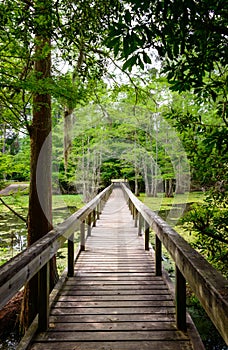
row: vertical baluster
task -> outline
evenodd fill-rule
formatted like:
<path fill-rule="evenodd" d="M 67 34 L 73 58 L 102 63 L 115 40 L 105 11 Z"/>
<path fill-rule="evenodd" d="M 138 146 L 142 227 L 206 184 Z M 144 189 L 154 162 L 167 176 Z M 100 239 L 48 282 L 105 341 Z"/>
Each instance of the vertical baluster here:
<path fill-rule="evenodd" d="M 74 234 L 73 234 L 69 237 L 68 242 L 68 275 L 69 277 L 73 277 L 74 275 Z"/>
<path fill-rule="evenodd" d="M 49 298 L 50 284 L 50 280 L 49 265 L 50 267 L 49 261 L 48 263 L 44 265 L 41 269 L 38 274 L 38 325 L 39 331 L 45 331 L 48 329 L 49 323 Z"/>
<path fill-rule="evenodd" d="M 156 276 L 161 276 L 162 274 L 162 244 L 156 233 L 155 240 L 155 266 Z"/>
<path fill-rule="evenodd" d="M 138 236 L 142 236 L 142 223 L 143 219 L 141 213 L 139 213 L 139 217 L 138 232 Z"/>
<path fill-rule="evenodd" d="M 97 208 L 97 220 L 101 219 L 100 218 L 100 203 L 98 203 Z"/>
<path fill-rule="evenodd" d="M 134 226 L 137 227 L 138 217 L 138 211 L 136 207 L 134 205 Z"/>
<path fill-rule="evenodd" d="M 132 210 L 132 203 L 130 199 L 129 200 L 129 208 L 132 216 L 133 213 Z"/>
<path fill-rule="evenodd" d="M 186 281 L 184 277 L 177 266 L 176 265 L 176 270 L 175 287 L 176 307 L 176 319 L 177 327 L 179 330 L 186 331 L 187 327 L 186 320 Z"/>
<path fill-rule="evenodd" d="M 149 233 L 150 229 L 149 225 L 147 221 L 145 221 L 145 250 L 147 250 L 148 252 L 149 248 Z"/>
<path fill-rule="evenodd" d="M 88 225 L 87 236 L 90 237 L 91 235 L 91 225 L 92 219 L 91 218 L 92 214 L 91 212 L 88 216 Z"/>
<path fill-rule="evenodd" d="M 94 208 L 93 213 L 93 227 L 97 226 L 96 225 L 96 211 Z"/>
<path fill-rule="evenodd" d="M 83 251 L 85 250 L 85 221 L 84 219 L 81 223 L 80 228 L 80 246 L 81 244 L 80 250 Z"/>

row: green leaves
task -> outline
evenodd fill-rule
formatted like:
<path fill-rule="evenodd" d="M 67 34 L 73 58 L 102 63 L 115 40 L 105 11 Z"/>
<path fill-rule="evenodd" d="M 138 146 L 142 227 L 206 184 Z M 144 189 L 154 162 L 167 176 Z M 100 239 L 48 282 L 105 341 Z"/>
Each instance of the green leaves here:
<path fill-rule="evenodd" d="M 174 2 L 171 0 L 164 1 L 160 0 L 139 2 L 134 0 L 124 2 L 126 5 L 122 12 L 118 12 L 118 17 L 115 26 L 115 31 L 109 32 L 109 37 L 113 37 L 118 38 L 108 46 L 114 50 L 114 55 L 124 61 L 124 69 L 132 70 L 133 65 L 138 65 L 143 69 L 146 64 L 150 64 L 150 59 L 145 53 L 145 49 L 155 48 L 164 61 L 163 64 L 164 72 L 167 74 L 173 90 L 178 92 L 185 91 L 192 89 L 200 96 L 206 96 L 216 101 L 218 94 L 222 94 L 226 87 L 225 84 L 213 88 L 205 87 L 205 78 L 216 72 L 220 75 L 219 70 L 227 64 L 228 51 L 227 42 L 228 9 L 226 0 L 216 1 L 217 0 L 195 2 L 191 0 L 186 1 L 178 0 Z"/>
<path fill-rule="evenodd" d="M 125 70 L 129 69 L 129 71 L 131 71 L 133 66 L 136 64 L 137 60 L 137 56 L 136 55 L 131 57 L 127 60 L 126 60 L 124 64 L 123 65 L 123 70 Z"/>

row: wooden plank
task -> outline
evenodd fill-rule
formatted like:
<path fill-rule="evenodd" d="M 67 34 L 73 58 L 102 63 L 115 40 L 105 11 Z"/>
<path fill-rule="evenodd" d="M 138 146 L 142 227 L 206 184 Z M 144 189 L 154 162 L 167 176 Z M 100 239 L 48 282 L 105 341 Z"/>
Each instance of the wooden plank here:
<path fill-rule="evenodd" d="M 64 341 L 60 342 L 61 341 L 56 342 L 40 343 L 35 343 L 31 348 L 31 350 L 47 350 L 47 345 L 49 350 L 57 350 L 55 349 L 62 350 L 134 350 L 138 349 L 143 350 L 191 350 L 193 349 L 189 341 L 178 341 L 178 342 L 170 340 L 156 341 L 141 340 L 139 341 L 131 341 L 127 340 L 129 341 L 99 342 L 94 343 L 93 341 L 87 342 L 68 342 Z"/>
<path fill-rule="evenodd" d="M 96 290 L 92 289 L 93 290 L 82 290 L 74 289 L 76 290 L 69 289 L 65 289 L 61 291 L 61 296 L 67 295 L 68 296 L 100 296 L 113 297 L 118 296 L 127 297 L 129 301 L 132 297 L 137 296 L 148 296 L 150 297 L 159 293 L 159 295 L 170 295 L 167 289 L 162 289 L 158 288 L 156 289 L 145 289 L 137 290 L 139 289 L 134 290 L 130 289 L 119 290 L 112 290 L 114 289 L 108 290 L 100 289 Z"/>
<path fill-rule="evenodd" d="M 109 284 L 103 284 L 105 283 L 100 284 L 96 284 L 90 283 L 91 284 L 81 283 L 80 285 L 75 283 L 69 284 L 67 284 L 64 288 L 64 290 L 72 290 L 72 291 L 76 290 L 80 291 L 85 290 L 111 290 L 115 291 L 130 290 L 134 291 L 137 290 L 159 290 L 167 290 L 167 286 L 160 284 L 151 283 L 149 284 L 131 284 L 131 285 L 126 282 L 124 285 L 124 283 L 120 284 L 115 284 L 115 285 L 111 283 Z"/>
<path fill-rule="evenodd" d="M 174 306 L 173 301 L 167 300 L 146 300 L 148 301 L 142 300 L 143 301 L 134 300 L 134 302 L 126 300 L 126 301 L 119 300 L 118 302 L 110 300 L 106 301 L 85 301 L 87 302 L 80 301 L 76 300 L 78 301 L 57 301 L 55 304 L 55 308 L 92 308 L 90 307 L 97 308 L 112 308 L 117 306 L 117 303 L 119 308 L 128 308 L 132 307 L 136 308 L 141 307 L 170 307 Z"/>
<path fill-rule="evenodd" d="M 144 295 L 146 294 L 122 295 L 103 295 L 83 296 L 79 296 L 65 295 L 61 294 L 61 295 L 58 299 L 59 302 L 65 301 L 63 302 L 91 302 L 91 301 L 95 302 L 99 301 L 106 302 L 118 302 L 119 307 L 120 306 L 119 302 L 130 301 L 164 301 L 162 300 L 169 301 L 173 301 L 170 295 L 171 294 L 152 294 Z"/>
<path fill-rule="evenodd" d="M 95 308 L 91 307 L 81 308 L 55 308 L 51 309 L 50 314 L 53 315 L 83 315 L 88 314 L 92 315 L 97 314 L 97 315 L 102 314 L 109 314 L 113 315 L 126 314 L 164 314 L 166 315 L 171 314 L 175 314 L 175 308 L 173 307 L 162 306 L 144 307 L 141 306 L 136 308 L 130 307 L 123 307 L 125 308 L 117 307 L 110 308 L 104 307 L 99 307 Z"/>
<path fill-rule="evenodd" d="M 115 281 L 106 281 L 105 279 L 103 280 L 91 280 L 83 281 L 85 280 L 72 281 L 71 285 L 69 282 L 68 282 L 67 286 L 72 285 L 76 285 L 80 286 L 85 285 L 98 285 L 102 286 L 107 285 L 126 286 L 130 286 L 130 285 L 134 286 L 136 285 L 136 281 L 134 280 L 129 281 L 123 280 L 124 281 L 119 280 Z M 140 281 L 140 284 L 144 286 L 149 286 L 155 284 L 156 284 L 156 280 L 151 280 L 153 281 Z"/>
<path fill-rule="evenodd" d="M 100 322 L 80 323 L 71 322 L 65 323 L 67 322 L 59 323 L 61 322 L 50 323 L 49 328 L 50 332 L 53 331 L 59 331 L 63 332 L 70 331 L 99 331 L 154 331 L 152 332 L 159 331 L 176 331 L 175 325 L 168 322 L 151 322 L 153 321 L 147 322 L 143 321 L 143 322 L 138 321 L 136 322 L 113 322 L 109 321 L 104 323 Z"/>
<path fill-rule="evenodd" d="M 95 277 L 86 275 L 87 276 L 76 276 L 77 280 L 78 283 L 83 282 L 87 283 L 87 281 L 99 282 L 101 283 L 104 282 L 119 282 L 124 281 L 131 282 L 142 283 L 140 282 L 147 283 L 153 282 L 155 281 L 154 277 L 141 276 L 137 276 L 129 274 L 126 274 L 126 276 L 116 275 L 118 276 L 113 275 L 109 276 L 104 276 L 97 277 L 96 275 L 94 276 Z"/>
<path fill-rule="evenodd" d="M 36 337 L 36 341 L 61 341 L 62 338 L 65 341 L 89 341 L 93 340 L 93 342 L 100 341 L 116 341 L 118 338 L 118 341 L 124 340 L 125 341 L 135 340 L 139 341 L 144 340 L 161 340 L 159 339 L 175 341 L 176 340 L 187 340 L 187 336 L 183 332 L 170 330 L 152 331 L 148 330 L 144 331 L 117 331 L 111 332 L 97 331 L 86 331 L 84 330 L 80 332 L 78 331 L 63 332 L 65 331 L 50 331 L 45 333 L 41 333 Z"/>
<path fill-rule="evenodd" d="M 96 322 L 94 323 L 103 322 L 109 323 L 116 322 L 135 322 L 133 323 L 142 322 L 166 322 L 175 323 L 175 316 L 173 313 L 167 314 L 157 314 L 159 313 L 154 314 L 150 313 L 151 314 L 146 314 L 140 313 L 142 314 L 113 314 L 115 315 L 109 314 L 98 314 L 90 315 L 88 314 L 84 315 L 80 314 L 76 315 L 60 315 L 50 316 L 49 321 L 51 323 L 59 323 L 57 322 L 66 323 L 91 323 Z"/>

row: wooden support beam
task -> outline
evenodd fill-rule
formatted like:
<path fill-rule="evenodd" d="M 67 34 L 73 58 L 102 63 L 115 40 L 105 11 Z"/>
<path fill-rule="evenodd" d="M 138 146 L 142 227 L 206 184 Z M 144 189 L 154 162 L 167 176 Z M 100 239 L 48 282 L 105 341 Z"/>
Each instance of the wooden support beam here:
<path fill-rule="evenodd" d="M 155 268 L 156 276 L 161 276 L 162 274 L 162 245 L 160 240 L 156 234 L 155 239 Z"/>
<path fill-rule="evenodd" d="M 80 228 L 80 245 L 81 251 L 85 251 L 85 222 L 84 219 L 81 223 Z"/>
<path fill-rule="evenodd" d="M 186 281 L 184 277 L 177 266 L 176 267 L 175 290 L 176 306 L 176 320 L 177 328 L 180 330 L 185 331 L 187 330 L 186 315 Z"/>
<path fill-rule="evenodd" d="M 137 227 L 138 217 L 138 212 L 135 206 L 134 209 L 134 226 Z"/>
<path fill-rule="evenodd" d="M 138 227 L 138 236 L 142 236 L 142 227 L 143 219 L 141 213 L 138 213 L 139 218 Z"/>
<path fill-rule="evenodd" d="M 49 299 L 50 283 L 50 279 L 49 262 L 43 266 L 39 272 L 38 277 L 39 275 L 38 282 L 39 280 L 38 287 L 38 328 L 40 332 L 45 331 L 48 329 L 49 323 Z"/>
<path fill-rule="evenodd" d="M 100 204 L 99 202 L 96 209 L 97 213 L 97 220 L 101 219 L 100 218 L 100 213 L 101 211 Z"/>
<path fill-rule="evenodd" d="M 87 232 L 87 236 L 90 237 L 91 235 L 91 228 L 92 218 L 92 214 L 91 212 L 88 216 L 88 222 L 87 220 L 88 225 Z"/>
<path fill-rule="evenodd" d="M 145 250 L 149 251 L 149 236 L 150 228 L 148 223 L 147 222 L 146 220 L 145 222 Z"/>
<path fill-rule="evenodd" d="M 93 213 L 93 227 L 96 227 L 96 210 L 94 209 L 92 213 Z"/>
<path fill-rule="evenodd" d="M 68 277 L 73 277 L 74 275 L 74 234 L 73 234 L 69 237 L 68 242 L 68 273 Z"/>

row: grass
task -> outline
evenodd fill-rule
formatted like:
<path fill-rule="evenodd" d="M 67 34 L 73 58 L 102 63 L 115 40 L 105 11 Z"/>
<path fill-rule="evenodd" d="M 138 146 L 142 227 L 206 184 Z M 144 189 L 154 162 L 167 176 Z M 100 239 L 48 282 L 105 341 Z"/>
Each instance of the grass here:
<path fill-rule="evenodd" d="M 155 211 L 162 210 L 170 210 L 170 207 L 174 205 L 190 203 L 203 202 L 204 197 L 204 193 L 202 192 L 187 192 L 184 194 L 178 194 L 171 198 L 166 198 L 163 193 L 159 193 L 157 197 L 147 197 L 144 193 L 140 194 L 140 195 L 139 199 L 146 205 L 150 208 Z"/>
<path fill-rule="evenodd" d="M 84 204 L 82 200 L 82 196 L 80 195 L 53 195 L 52 200 L 53 210 L 61 208 L 72 207 L 81 208 Z M 16 210 L 23 211 L 28 210 L 29 200 L 29 196 L 26 194 L 24 194 L 19 191 L 17 194 L 8 196 L 4 196 L 3 199 L 6 203 L 14 209 Z M 1 212 L 5 212 L 9 211 L 1 202 L 0 204 L 0 210 Z"/>

